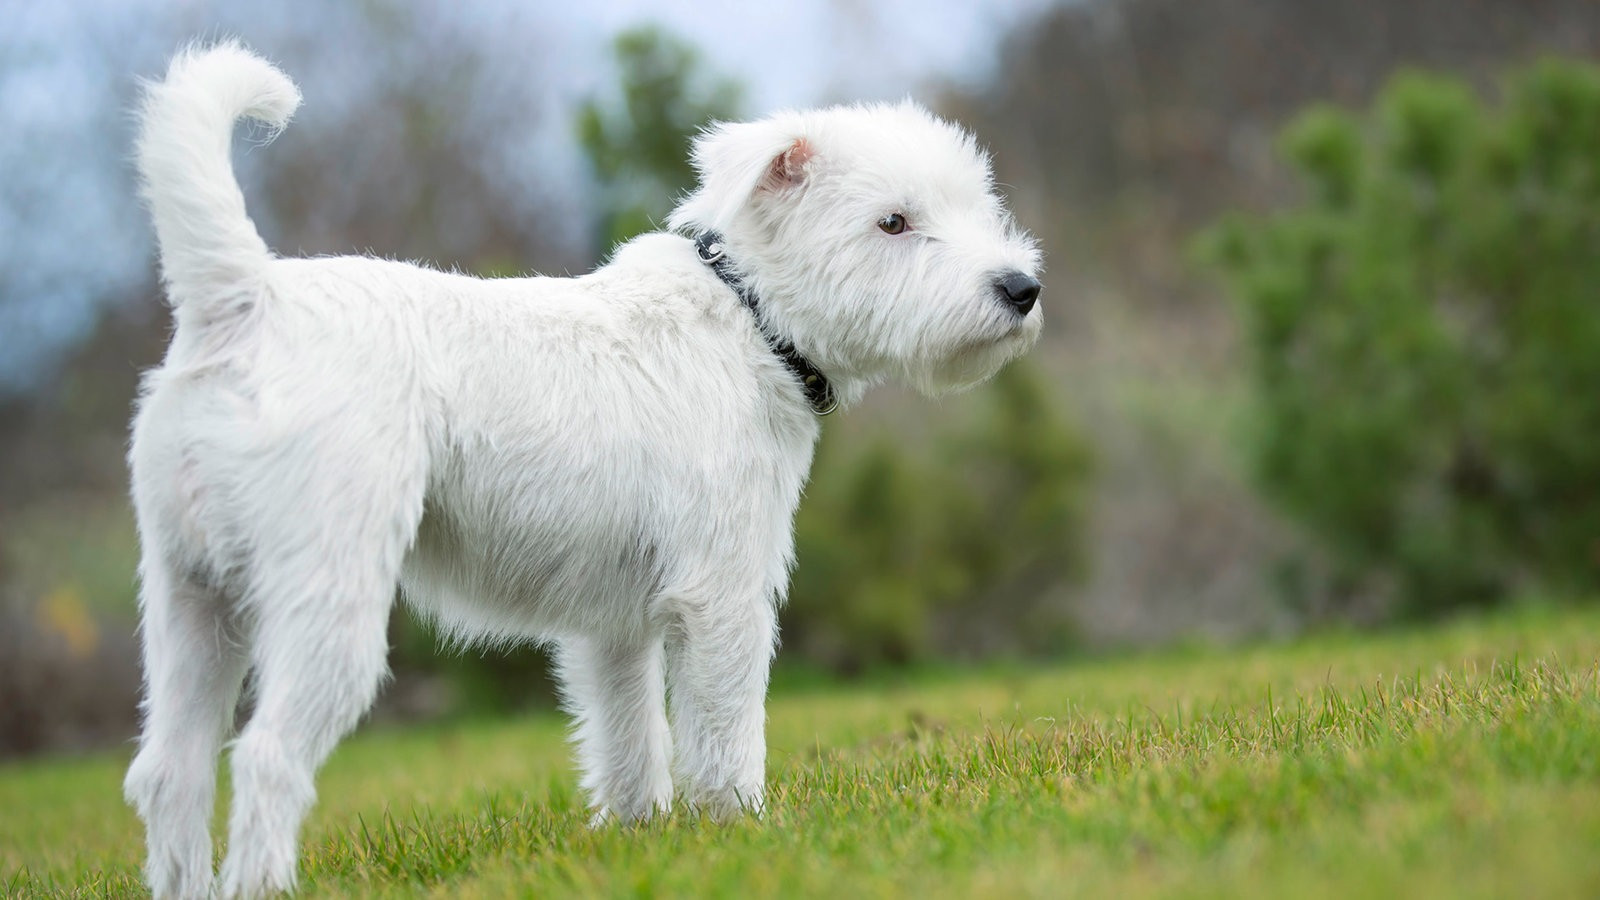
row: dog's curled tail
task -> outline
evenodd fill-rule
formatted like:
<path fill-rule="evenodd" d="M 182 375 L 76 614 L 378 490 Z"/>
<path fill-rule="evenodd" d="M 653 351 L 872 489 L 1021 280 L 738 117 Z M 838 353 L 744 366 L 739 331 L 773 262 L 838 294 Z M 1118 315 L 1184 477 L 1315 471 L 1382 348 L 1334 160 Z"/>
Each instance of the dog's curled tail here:
<path fill-rule="evenodd" d="M 300 92 L 286 75 L 235 41 L 207 47 L 192 46 L 175 56 L 163 80 L 145 83 L 136 157 L 144 196 L 149 204 L 158 240 L 162 273 L 172 304 L 208 319 L 250 296 L 271 254 L 246 212 L 243 195 L 234 174 L 230 157 L 233 127 L 241 116 L 267 124 L 273 137 L 285 125 L 300 102 Z"/>

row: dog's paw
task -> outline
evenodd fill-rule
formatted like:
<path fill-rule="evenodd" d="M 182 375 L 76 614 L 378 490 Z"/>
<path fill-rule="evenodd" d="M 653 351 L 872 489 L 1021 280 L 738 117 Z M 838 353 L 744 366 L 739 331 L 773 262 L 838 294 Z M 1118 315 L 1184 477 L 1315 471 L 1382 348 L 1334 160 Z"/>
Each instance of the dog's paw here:
<path fill-rule="evenodd" d="M 689 807 L 695 815 L 720 824 L 748 817 L 759 820 L 765 814 L 765 803 L 762 791 L 758 789 L 739 790 L 731 787 L 719 790 L 703 792 L 689 802 Z"/>

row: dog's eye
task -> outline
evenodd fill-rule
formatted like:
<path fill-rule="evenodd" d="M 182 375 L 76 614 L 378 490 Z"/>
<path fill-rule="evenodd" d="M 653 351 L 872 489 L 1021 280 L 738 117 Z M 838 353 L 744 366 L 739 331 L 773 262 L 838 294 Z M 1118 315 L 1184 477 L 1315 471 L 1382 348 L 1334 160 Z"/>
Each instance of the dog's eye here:
<path fill-rule="evenodd" d="M 879 221 L 878 226 L 881 230 L 890 235 L 896 235 L 900 234 L 906 230 L 908 226 L 905 216 L 899 213 L 895 213 L 885 217 Z"/>

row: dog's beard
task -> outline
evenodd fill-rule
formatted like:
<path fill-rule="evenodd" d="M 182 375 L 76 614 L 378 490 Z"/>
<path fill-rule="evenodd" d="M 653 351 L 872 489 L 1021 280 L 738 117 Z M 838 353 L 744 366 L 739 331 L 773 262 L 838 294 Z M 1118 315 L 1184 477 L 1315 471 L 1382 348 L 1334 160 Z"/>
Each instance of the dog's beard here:
<path fill-rule="evenodd" d="M 1023 355 L 1033 344 L 1038 334 L 1038 328 L 1019 328 L 998 338 L 971 341 L 963 344 L 954 352 L 935 364 L 910 373 L 913 386 L 923 395 L 934 396 L 964 392 L 988 380 L 1008 363 Z"/>

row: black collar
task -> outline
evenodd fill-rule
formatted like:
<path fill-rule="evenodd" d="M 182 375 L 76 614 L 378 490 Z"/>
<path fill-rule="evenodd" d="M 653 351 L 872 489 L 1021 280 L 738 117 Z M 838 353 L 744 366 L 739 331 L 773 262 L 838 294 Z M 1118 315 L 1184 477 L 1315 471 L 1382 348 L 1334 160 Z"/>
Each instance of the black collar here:
<path fill-rule="evenodd" d="M 757 297 L 734 272 L 732 263 L 727 257 L 721 235 L 707 230 L 696 236 L 695 245 L 700 260 L 712 268 L 713 272 L 731 288 L 753 315 L 758 329 L 770 348 L 798 380 L 803 389 L 808 405 L 817 416 L 825 416 L 837 409 L 838 403 L 828 379 L 788 341 L 776 337 L 767 331 L 757 310 Z"/>

